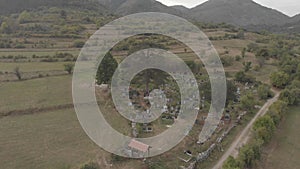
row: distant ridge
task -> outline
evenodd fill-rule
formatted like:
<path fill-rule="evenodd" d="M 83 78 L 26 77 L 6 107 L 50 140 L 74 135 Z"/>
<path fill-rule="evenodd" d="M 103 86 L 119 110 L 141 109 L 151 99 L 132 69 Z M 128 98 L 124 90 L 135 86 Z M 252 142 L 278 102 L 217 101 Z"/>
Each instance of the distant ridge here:
<path fill-rule="evenodd" d="M 0 14 L 4 14 L 15 13 L 20 12 L 24 10 L 32 10 L 42 6 L 51 7 L 60 7 L 64 8 L 68 7 L 85 9 L 98 11 L 102 13 L 109 13 L 109 12 L 105 6 L 101 4 L 98 0 L 0 0 Z"/>
<path fill-rule="evenodd" d="M 244 27 L 250 25 L 281 25 L 285 23 L 289 20 L 288 16 L 278 11 L 262 6 L 251 0 L 210 0 L 190 10 L 189 14 L 191 18 L 192 18 L 198 21 L 206 22 L 221 23 L 223 22 L 235 25 Z"/>
<path fill-rule="evenodd" d="M 297 32 L 299 26 L 300 29 L 300 15 L 290 17 L 276 10 L 265 7 L 251 0 L 210 0 L 191 9 L 178 5 L 169 7 L 155 0 L 0 0 L 0 14 L 5 14 L 21 12 L 23 10 L 35 9 L 41 6 L 54 7 L 61 7 L 63 8 L 70 7 L 82 9 L 99 11 L 101 13 L 110 14 L 114 14 L 118 16 L 122 16 L 135 13 L 144 12 L 158 12 L 167 13 L 183 17 L 192 21 L 211 23 L 225 23 L 230 24 L 250 30 L 261 31 L 261 30 L 276 31 L 288 31 Z"/>

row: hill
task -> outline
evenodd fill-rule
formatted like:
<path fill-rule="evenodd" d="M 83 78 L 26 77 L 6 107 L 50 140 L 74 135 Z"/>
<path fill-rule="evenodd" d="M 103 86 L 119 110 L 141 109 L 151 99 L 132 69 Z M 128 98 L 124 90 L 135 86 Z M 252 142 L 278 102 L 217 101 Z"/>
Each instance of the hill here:
<path fill-rule="evenodd" d="M 158 12 L 167 13 L 183 17 L 190 20 L 195 21 L 209 23 L 225 23 L 244 28 L 253 31 L 257 31 L 266 30 L 276 32 L 297 32 L 300 27 L 300 14 L 291 18 L 278 11 L 262 6 L 251 0 L 210 0 L 202 4 L 191 9 L 181 6 L 173 6 L 169 7 L 155 0 L 62 0 L 15 0 L 0 0 L 0 14 L 5 14 L 18 13 L 24 10 L 35 10 L 43 6 L 50 8 L 52 7 L 67 8 L 95 11 L 104 14 L 114 14 L 120 16 L 142 12 Z"/>
<path fill-rule="evenodd" d="M 186 6 L 178 5 L 174 5 L 176 6 L 171 6 L 171 8 L 175 9 L 184 13 L 190 12 L 188 11 L 191 9 L 184 7 Z"/>
<path fill-rule="evenodd" d="M 289 18 L 289 17 L 277 11 L 260 5 L 256 3 L 251 0 L 210 0 L 206 2 L 192 9 L 191 9 L 189 13 L 190 17 L 198 21 L 206 22 L 221 23 L 223 22 L 235 25 L 237 26 L 246 27 L 250 25 L 280 25 L 285 23 Z"/>
<path fill-rule="evenodd" d="M 114 12 L 116 14 L 121 15 L 125 15 L 142 12 L 160 12 L 172 14 L 176 15 L 180 15 L 182 13 L 177 10 L 169 7 L 157 1 L 153 0 L 127 0 L 121 4 Z"/>
<path fill-rule="evenodd" d="M 27 1 L 21 0 L 0 0 L 0 14 L 7 14 L 16 13 L 20 12 L 24 10 L 33 10 L 40 7 L 44 6 L 45 7 L 56 7 L 67 8 L 65 7 L 72 8 L 78 8 L 88 10 L 93 10 L 98 11 L 102 13 L 108 13 L 108 11 L 105 6 L 101 4 L 96 0 L 25 0 Z"/>

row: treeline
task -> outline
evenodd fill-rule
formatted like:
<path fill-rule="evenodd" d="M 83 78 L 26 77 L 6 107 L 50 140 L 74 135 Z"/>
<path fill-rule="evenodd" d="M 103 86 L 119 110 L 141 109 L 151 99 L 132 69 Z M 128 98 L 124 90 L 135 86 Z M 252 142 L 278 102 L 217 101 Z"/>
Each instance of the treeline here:
<path fill-rule="evenodd" d="M 286 112 L 288 107 L 287 103 L 281 100 L 279 100 L 272 105 L 265 116 L 259 118 L 255 123 L 253 127 L 253 130 L 254 136 L 247 145 L 244 146 L 240 149 L 238 157 L 235 160 L 233 157 L 229 157 L 226 161 L 223 166 L 223 169 L 238 169 L 251 168 L 255 168 L 256 162 L 260 160 L 263 147 L 271 141 L 273 135 L 281 120 L 284 116 Z"/>
<path fill-rule="evenodd" d="M 6 60 L 15 62 L 20 61 L 25 61 L 32 62 L 30 61 L 48 62 L 57 62 L 61 61 L 65 62 L 76 61 L 77 58 L 78 57 L 70 53 L 64 52 L 58 52 L 51 56 L 49 55 L 41 55 L 41 56 L 34 54 L 30 57 L 22 55 L 15 55 L 17 56 L 9 55 L 5 56 L 0 56 L 0 60 Z"/>
<path fill-rule="evenodd" d="M 240 149 L 239 155 L 235 160 L 233 157 L 229 157 L 223 166 L 223 169 L 238 169 L 251 168 L 255 168 L 256 162 L 261 159 L 261 154 L 264 146 L 269 143 L 276 129 L 285 115 L 289 105 L 298 105 L 300 102 L 300 81 L 299 77 L 292 74 L 289 75 L 293 77 L 290 84 L 285 87 L 280 96 L 279 100 L 272 105 L 269 109 L 266 115 L 258 119 L 253 126 L 253 130 L 254 136 L 248 144 L 244 146 Z M 296 72 L 299 73 L 299 68 Z"/>

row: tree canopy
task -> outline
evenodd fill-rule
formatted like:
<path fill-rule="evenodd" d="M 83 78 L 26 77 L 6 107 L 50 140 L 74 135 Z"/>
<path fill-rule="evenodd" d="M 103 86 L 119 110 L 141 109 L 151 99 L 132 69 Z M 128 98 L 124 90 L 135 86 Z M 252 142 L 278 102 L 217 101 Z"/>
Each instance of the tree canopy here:
<path fill-rule="evenodd" d="M 106 55 L 103 59 L 98 69 L 96 76 L 96 82 L 98 85 L 105 84 L 109 84 L 111 81 L 113 75 L 115 71 L 118 66 L 118 64 L 116 60 L 113 57 L 110 52 L 106 54 Z"/>

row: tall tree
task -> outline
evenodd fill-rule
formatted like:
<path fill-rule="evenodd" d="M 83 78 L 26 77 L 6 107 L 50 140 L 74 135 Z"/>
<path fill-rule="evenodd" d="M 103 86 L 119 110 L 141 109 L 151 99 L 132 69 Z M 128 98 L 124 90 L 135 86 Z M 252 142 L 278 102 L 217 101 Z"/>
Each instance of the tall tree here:
<path fill-rule="evenodd" d="M 118 64 L 116 60 L 113 57 L 110 52 L 106 54 L 106 55 L 103 59 L 98 69 L 96 77 L 96 83 L 99 85 L 103 84 L 107 84 L 111 82 L 112 77 L 115 71 L 118 66 Z"/>

